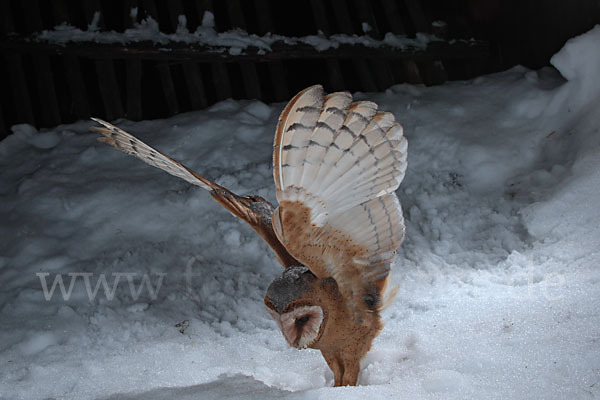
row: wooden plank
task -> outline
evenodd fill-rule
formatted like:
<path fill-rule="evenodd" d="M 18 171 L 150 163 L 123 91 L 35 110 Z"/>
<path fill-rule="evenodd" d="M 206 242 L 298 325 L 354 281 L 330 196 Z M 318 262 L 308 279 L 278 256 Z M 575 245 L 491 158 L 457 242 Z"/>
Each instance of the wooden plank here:
<path fill-rule="evenodd" d="M 232 90 L 228 72 L 226 64 L 222 62 L 211 62 L 212 77 L 212 81 L 215 87 L 216 91 L 217 99 L 222 100 L 227 99 L 232 97 Z"/>
<path fill-rule="evenodd" d="M 431 32 L 431 19 L 427 17 L 423 9 L 421 4 L 421 0 L 404 0 L 404 2 L 416 31 L 417 32 Z"/>
<path fill-rule="evenodd" d="M 7 55 L 1 59 L 4 66 L 5 78 L 10 84 L 11 88 L 10 93 L 7 89 L 0 94 L 6 96 L 6 101 L 11 103 L 15 108 L 13 118 L 10 122 L 7 122 L 4 118 L 4 111 L 2 105 L 3 103 L 0 98 L 0 138 L 4 138 L 10 133 L 8 127 L 7 123 L 17 122 L 23 123 L 24 122 L 33 123 L 33 116 L 30 103 L 29 95 L 25 80 L 21 62 L 21 57 L 17 55 Z M 14 32 L 13 18 L 9 2 L 0 2 L 0 37 L 4 37 L 8 33 Z M 25 107 L 21 108 L 20 104 L 18 104 L 23 102 L 27 103 Z M 13 119 L 17 117 L 16 121 Z"/>
<path fill-rule="evenodd" d="M 417 64 L 414 59 L 409 59 L 405 60 L 400 61 L 405 78 L 404 80 L 409 83 L 414 84 L 423 83 L 423 79 L 420 72 Z"/>
<path fill-rule="evenodd" d="M 251 62 L 244 61 L 246 62 L 240 62 L 240 67 L 242 75 L 244 89 L 247 98 L 260 99 L 263 97 L 260 88 L 260 83 L 255 65 Z M 229 0 L 226 2 L 228 14 L 232 27 L 237 27 L 246 31 L 247 27 L 241 4 L 239 0 Z"/>
<path fill-rule="evenodd" d="M 165 63 L 161 63 L 156 66 L 159 71 L 160 78 L 163 89 L 168 110 L 170 115 L 174 115 L 179 113 L 179 104 L 176 93 L 171 74 L 170 66 Z"/>
<path fill-rule="evenodd" d="M 126 108 L 125 112 L 128 119 L 138 121 L 143 119 L 142 94 L 142 76 L 143 72 L 141 59 L 130 59 L 125 61 L 126 91 Z M 136 0 L 124 0 L 123 15 L 124 26 L 131 28 L 143 17 L 143 12 L 140 5 L 140 1 Z M 134 8 L 137 8 L 137 15 L 133 18 L 130 11 Z"/>
<path fill-rule="evenodd" d="M 7 33 L 12 33 L 16 31 L 14 26 L 12 12 L 10 3 L 7 1 L 0 1 L 0 36 L 6 36 Z"/>
<path fill-rule="evenodd" d="M 447 80 L 447 76 L 443 65 L 441 61 L 437 60 L 438 61 L 426 61 L 422 63 L 418 63 L 420 72 L 424 83 L 429 86 L 433 85 L 437 85 L 443 83 Z"/>
<path fill-rule="evenodd" d="M 25 76 L 21 55 L 6 53 L 3 58 L 5 67 L 7 74 L 7 80 L 10 87 L 12 96 L 10 99 L 15 105 L 17 122 L 26 122 L 31 124 L 35 124 L 35 122 L 29 90 Z M 12 11 L 8 2 L 4 1 L 0 1 L 0 13 L 2 16 L 4 24 L 0 26 L 0 37 L 14 31 Z"/>
<path fill-rule="evenodd" d="M 417 63 L 423 82 L 428 85 L 443 83 L 447 78 L 442 62 L 438 59 L 428 61 L 424 61 Z M 417 32 L 431 32 L 431 18 L 425 13 L 419 0 L 404 0 L 407 9 L 416 31 Z"/>
<path fill-rule="evenodd" d="M 132 60 L 127 60 L 125 68 L 126 68 L 126 114 L 128 119 L 136 121 L 143 119 L 142 98 L 142 62 L 138 59 L 134 59 Z"/>
<path fill-rule="evenodd" d="M 346 88 L 343 77 L 339 61 L 336 59 L 327 58 L 325 61 L 331 87 L 332 91 L 341 91 Z"/>
<path fill-rule="evenodd" d="M 394 81 L 397 82 L 422 83 L 418 67 L 414 60 L 410 59 L 404 60 L 390 60 L 390 65 L 392 73 L 394 76 Z M 387 21 L 390 27 L 391 32 L 395 34 L 402 35 L 408 33 L 402 21 L 402 17 L 396 0 L 381 0 Z"/>
<path fill-rule="evenodd" d="M 187 62 L 182 65 L 184 75 L 187 85 L 188 93 L 192 109 L 196 110 L 206 107 L 208 103 L 203 81 L 197 64 L 192 62 Z M 179 15 L 184 15 L 184 9 L 181 0 L 170 0 L 168 9 L 173 31 L 176 31 L 179 21 Z"/>
<path fill-rule="evenodd" d="M 196 11 L 198 20 L 201 26 L 206 11 L 210 11 L 214 14 L 213 4 L 212 0 L 195 0 L 194 4 L 195 4 Z"/>
<path fill-rule="evenodd" d="M 198 64 L 187 62 L 182 64 L 183 70 L 187 85 L 191 103 L 193 109 L 197 110 L 198 109 L 205 108 L 208 104 L 208 102 L 204 85 Z"/>
<path fill-rule="evenodd" d="M 124 112 L 123 106 L 120 94 L 120 90 L 117 82 L 114 65 L 112 59 L 100 59 L 95 62 L 96 70 L 99 80 L 99 87 L 105 110 L 107 120 L 113 120 L 123 116 Z"/>
<path fill-rule="evenodd" d="M 361 83 L 361 90 L 369 92 L 377 92 L 377 86 L 366 59 L 354 58 L 352 61 L 356 72 Z"/>
<path fill-rule="evenodd" d="M 276 61 L 267 64 L 270 77 L 272 82 L 274 98 L 275 101 L 282 101 L 288 99 L 290 96 L 285 72 L 282 61 Z"/>
<path fill-rule="evenodd" d="M 214 13 L 213 1 L 211 0 L 194 0 L 193 3 L 195 7 L 197 14 L 198 19 L 201 23 L 204 16 L 204 11 L 209 11 Z"/>
<path fill-rule="evenodd" d="M 156 6 L 156 3 L 152 0 L 140 0 L 141 2 L 141 6 L 147 15 L 151 16 L 154 20 L 158 22 L 158 14 Z"/>
<path fill-rule="evenodd" d="M 406 30 L 402 21 L 399 9 L 398 8 L 396 0 L 381 0 L 382 4 L 388 24 L 392 33 L 397 34 L 405 34 Z"/>
<path fill-rule="evenodd" d="M 211 63 L 212 80 L 215 90 L 217 99 L 220 100 L 227 99 L 232 97 L 232 89 L 226 64 L 222 62 L 216 62 L 214 59 Z M 211 0 L 196 0 L 195 3 L 198 19 L 201 24 L 206 11 L 213 12 L 213 4 Z"/>
<path fill-rule="evenodd" d="M 423 82 L 428 85 L 443 83 L 447 78 L 442 62 L 438 59 L 428 61 L 424 61 L 417 63 Z M 404 0 L 414 26 L 417 32 L 431 32 L 431 18 L 426 15 L 419 0 Z"/>
<path fill-rule="evenodd" d="M 288 99 L 290 95 L 282 62 L 276 61 L 268 64 L 269 75 L 272 83 L 275 99 L 278 101 Z M 254 4 L 256 12 L 259 31 L 259 34 L 264 35 L 269 32 L 273 32 L 274 28 L 273 21 L 270 8 L 267 0 L 255 0 Z"/>
<path fill-rule="evenodd" d="M 80 118 L 86 118 L 90 116 L 90 108 L 88 100 L 88 93 L 82 75 L 80 62 L 77 56 L 72 54 L 67 54 L 62 57 L 62 62 L 65 69 L 65 76 L 68 85 L 71 101 L 70 109 L 75 117 Z M 65 0 L 56 0 L 51 3 L 53 8 L 54 23 L 58 25 L 64 22 L 72 22 L 69 17 L 68 8 Z"/>
<path fill-rule="evenodd" d="M 273 33 L 273 19 L 270 6 L 268 0 L 254 0 L 254 8 L 257 19 L 257 23 L 259 30 L 258 34 L 263 35 L 269 32 Z"/>
<path fill-rule="evenodd" d="M 262 97 L 258 75 L 255 64 L 244 61 L 240 63 L 240 67 L 242 74 L 244 88 L 247 98 L 252 99 L 261 99 Z"/>
<path fill-rule="evenodd" d="M 36 84 L 40 101 L 41 124 L 48 127 L 60 124 L 61 120 L 60 112 L 57 99 L 52 68 L 49 57 L 43 54 L 32 54 L 32 59 Z M 26 21 L 27 29 L 33 32 L 40 31 L 45 27 L 43 27 L 39 5 L 37 0 L 23 0 L 21 4 L 24 15 L 27 15 Z"/>
<path fill-rule="evenodd" d="M 374 71 L 374 78 L 379 91 L 383 91 L 394 84 L 394 78 L 388 63 L 383 60 L 373 59 L 367 61 L 371 70 Z M 369 0 L 355 0 L 354 2 L 359 18 L 370 25 L 371 30 L 365 34 L 376 39 L 381 39 L 381 37 Z"/>
<path fill-rule="evenodd" d="M 324 35 L 329 36 L 331 33 L 330 25 L 327 16 L 325 5 L 322 0 L 310 0 L 311 8 L 313 15 L 315 25 Z"/>
<path fill-rule="evenodd" d="M 366 23 L 370 26 L 371 30 L 363 33 L 366 34 L 374 38 L 379 39 L 383 38 L 380 31 L 371 6 L 371 2 L 368 0 L 354 0 L 354 4 L 361 22 Z"/>
<path fill-rule="evenodd" d="M 61 118 L 56 93 L 54 81 L 54 77 L 50 60 L 47 56 L 41 55 L 33 55 L 32 60 L 34 64 L 35 74 L 35 78 L 39 93 L 41 105 L 42 124 L 47 127 L 52 127 L 61 123 Z"/>
<path fill-rule="evenodd" d="M 26 79 L 21 55 L 7 54 L 4 57 L 6 68 L 9 74 L 8 84 L 11 88 L 12 96 L 12 100 L 15 104 L 17 119 L 20 122 L 25 122 L 36 125 L 28 85 L 28 79 Z"/>
<path fill-rule="evenodd" d="M 133 28 L 135 23 L 138 23 L 143 14 L 138 0 L 124 0 L 122 10 L 123 26 L 126 28 Z M 137 16 L 133 19 L 131 15 L 131 11 L 133 8 L 137 8 Z"/>
<path fill-rule="evenodd" d="M 65 2 L 67 0 L 54 0 L 48 4 L 51 4 L 53 19 L 55 24 L 58 25 L 65 23 L 71 23 L 67 6 Z"/>
<path fill-rule="evenodd" d="M 327 14 L 325 6 L 322 0 L 311 0 L 310 2 L 314 20 L 317 28 L 319 30 L 326 36 L 331 34 L 330 24 L 327 18 Z M 346 88 L 343 77 L 339 60 L 335 59 L 326 59 L 325 61 L 327 73 L 329 78 L 329 82 L 333 91 L 340 91 Z"/>
<path fill-rule="evenodd" d="M 95 58 L 95 67 L 98 79 L 98 86 L 101 96 L 105 112 L 105 116 L 109 121 L 124 116 L 124 109 L 121 97 L 121 91 L 116 76 L 113 54 L 107 54 L 107 57 L 100 59 Z M 84 0 L 82 4 L 84 10 L 84 14 L 88 23 L 92 22 L 96 12 L 100 12 L 101 17 L 98 26 L 103 28 L 104 24 L 102 16 L 102 8 L 99 0 Z"/>
<path fill-rule="evenodd" d="M 4 119 L 4 117 L 2 107 L 0 107 L 0 138 L 4 138 L 4 137 L 8 136 L 9 133 L 8 128 Z"/>
<path fill-rule="evenodd" d="M 338 29 L 336 32 L 350 35 L 356 33 L 353 28 L 351 16 L 348 7 L 346 0 L 330 0 L 334 11 L 334 15 Z"/>
<path fill-rule="evenodd" d="M 245 30 L 247 30 L 246 22 L 241 4 L 239 0 L 226 0 L 227 11 L 230 23 L 232 29 L 236 27 Z"/>
<path fill-rule="evenodd" d="M 103 26 L 103 21 L 102 10 L 100 0 L 82 0 L 81 3 L 86 21 L 88 25 L 92 23 L 94 16 L 96 12 L 100 12 L 100 17 L 99 26 Z"/>
<path fill-rule="evenodd" d="M 78 57 L 75 55 L 68 54 L 63 57 L 63 61 L 65 68 L 67 81 L 71 98 L 73 112 L 76 117 L 81 118 L 85 118 L 89 117 L 91 113 L 88 98 L 88 92 L 83 77 L 80 63 Z"/>
<path fill-rule="evenodd" d="M 175 33 L 179 24 L 179 15 L 185 15 L 183 5 L 181 0 L 169 0 L 167 9 L 169 15 L 169 19 L 171 23 L 171 31 Z"/>
<path fill-rule="evenodd" d="M 167 62 L 157 64 L 156 67 L 158 71 L 169 114 L 172 115 L 179 113 L 180 109 L 170 66 L 167 59 Z M 157 8 L 154 0 L 142 0 L 147 13 L 155 20 L 159 21 Z"/>
<path fill-rule="evenodd" d="M 352 58 L 352 62 L 363 91 L 373 92 L 377 91 L 377 86 L 372 72 L 366 59 L 355 57 Z M 347 4 L 345 0 L 330 0 L 335 11 L 334 14 L 339 30 L 343 33 L 350 35 L 355 33 L 353 27 L 350 13 Z"/>

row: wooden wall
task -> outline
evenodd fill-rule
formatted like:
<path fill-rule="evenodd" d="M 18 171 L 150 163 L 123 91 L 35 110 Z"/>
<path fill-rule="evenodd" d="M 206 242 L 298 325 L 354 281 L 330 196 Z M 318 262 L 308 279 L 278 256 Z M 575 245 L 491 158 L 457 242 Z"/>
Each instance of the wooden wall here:
<path fill-rule="evenodd" d="M 315 0 L 296 2 L 273 0 L 171 0 L 167 1 L 147 0 L 1 0 L 0 5 L 0 46 L 2 53 L 0 72 L 4 77 L 0 94 L 0 137 L 9 133 L 9 126 L 18 123 L 29 123 L 40 128 L 97 116 L 110 120 L 123 117 L 133 120 L 159 118 L 204 107 L 226 98 L 256 98 L 267 102 L 288 100 L 296 91 L 316 82 L 323 83 L 327 90 L 380 91 L 399 82 L 437 84 L 449 79 L 469 78 L 490 70 L 487 46 L 439 47 L 417 54 L 389 50 L 361 52 L 349 47 L 321 53 L 314 50 L 289 58 L 283 53 L 260 57 L 199 58 L 198 53 L 177 58 L 156 57 L 146 50 L 124 56 L 122 49 L 112 54 L 105 47 L 102 52 L 69 45 L 64 48 L 37 45 L 26 42 L 28 35 L 66 23 L 85 30 L 97 11 L 101 12 L 100 29 L 121 32 L 132 26 L 131 9 L 137 7 L 137 22 L 149 16 L 158 21 L 162 32 L 175 32 L 179 15 L 186 15 L 189 31 L 195 31 L 206 11 L 214 12 L 217 31 L 226 31 L 237 27 L 259 35 L 269 32 L 290 36 L 314 34 L 319 30 L 326 35 L 337 33 L 362 34 L 362 22 L 368 22 L 372 29 L 368 34 L 380 40 L 386 32 L 414 36 L 416 32 L 431 32 L 434 15 L 429 1 L 409 0 Z"/>

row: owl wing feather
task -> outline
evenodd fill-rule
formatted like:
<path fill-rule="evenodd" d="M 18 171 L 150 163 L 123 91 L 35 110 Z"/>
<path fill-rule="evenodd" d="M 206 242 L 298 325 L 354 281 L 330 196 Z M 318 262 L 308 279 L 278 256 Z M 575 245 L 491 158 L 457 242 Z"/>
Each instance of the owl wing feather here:
<path fill-rule="evenodd" d="M 279 205 L 274 214 L 273 222 L 277 236 L 289 252 L 320 278 L 334 277 L 350 306 L 359 311 L 373 304 L 373 296 L 381 297 L 397 249 L 403 241 L 405 229 L 400 204 L 394 192 L 403 178 L 406 167 L 407 143 L 401 127 L 390 112 L 378 112 L 376 104 L 371 102 L 353 102 L 349 93 L 335 93 L 325 96 L 322 87 L 318 85 L 306 89 L 293 98 L 281 114 L 275 136 L 273 163 L 277 197 Z"/>
<path fill-rule="evenodd" d="M 103 127 L 91 127 L 92 131 L 102 134 L 99 141 L 110 145 L 127 154 L 132 155 L 146 163 L 209 191 L 213 198 L 235 216 L 243 220 L 265 240 L 275 252 L 276 256 L 281 264 L 285 267 L 301 265 L 298 261 L 293 258 L 277 238 L 273 230 L 272 220 L 273 206 L 267 201 L 257 196 L 240 196 L 200 175 L 164 154 L 146 144 L 127 132 L 107 122 L 97 118 L 91 118 Z"/>

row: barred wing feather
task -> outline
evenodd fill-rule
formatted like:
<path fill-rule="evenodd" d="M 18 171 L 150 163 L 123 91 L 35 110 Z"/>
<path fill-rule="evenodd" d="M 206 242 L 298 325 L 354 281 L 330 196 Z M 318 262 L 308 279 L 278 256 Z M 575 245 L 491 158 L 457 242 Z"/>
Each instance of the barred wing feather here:
<path fill-rule="evenodd" d="M 334 277 L 345 294 L 351 297 L 362 294 L 375 284 L 379 290 L 388 274 L 390 264 L 404 237 L 404 224 L 400 205 L 394 192 L 402 180 L 406 167 L 407 143 L 401 127 L 390 113 L 378 111 L 375 102 L 353 102 L 349 93 L 335 93 L 325 96 L 321 86 L 313 86 L 301 92 L 291 100 L 282 113 L 276 130 L 273 161 L 276 190 L 279 207 L 275 212 L 273 221 L 276 234 L 289 252 L 321 278 Z"/>

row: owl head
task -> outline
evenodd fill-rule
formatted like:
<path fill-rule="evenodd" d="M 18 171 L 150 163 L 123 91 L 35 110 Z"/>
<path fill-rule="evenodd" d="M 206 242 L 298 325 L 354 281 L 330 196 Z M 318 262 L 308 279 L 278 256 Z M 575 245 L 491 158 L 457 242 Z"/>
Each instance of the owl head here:
<path fill-rule="evenodd" d="M 264 299 L 268 311 L 278 324 L 286 340 L 290 346 L 300 349 L 316 346 L 325 331 L 329 314 L 328 306 L 330 294 L 324 288 L 324 282 L 315 276 L 307 267 L 289 267 L 277 278 L 270 284 Z"/>

